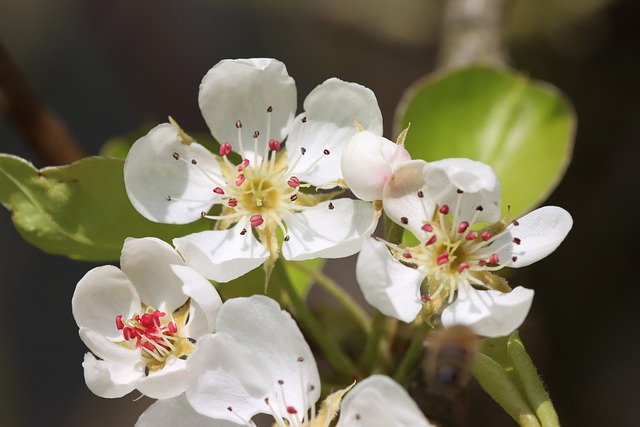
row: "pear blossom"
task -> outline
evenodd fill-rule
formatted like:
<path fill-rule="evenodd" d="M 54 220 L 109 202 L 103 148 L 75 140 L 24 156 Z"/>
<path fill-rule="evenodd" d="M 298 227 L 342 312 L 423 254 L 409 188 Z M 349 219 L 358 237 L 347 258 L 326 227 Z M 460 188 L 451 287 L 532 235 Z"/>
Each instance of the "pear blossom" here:
<path fill-rule="evenodd" d="M 409 323 L 423 310 L 426 316 L 439 312 L 442 306 L 441 322 L 446 327 L 456 324 L 467 325 L 479 335 L 491 337 L 507 335 L 518 327 L 524 321 L 532 302 L 534 291 L 521 287 L 511 290 L 506 280 L 493 273 L 505 267 L 524 267 L 545 257 L 554 251 L 565 238 L 572 226 L 572 216 L 562 208 L 553 206 L 542 207 L 510 223 L 500 219 L 501 205 L 500 185 L 492 168 L 485 164 L 467 159 L 447 159 L 426 164 L 420 171 L 414 169 L 397 191 L 403 196 L 383 208 L 392 210 L 391 218 L 413 234 L 421 243 L 414 247 L 391 244 L 375 238 L 368 239 L 363 245 L 356 266 L 357 279 L 367 301 L 383 313 Z M 425 277 L 427 281 L 426 293 L 421 296 L 421 288 Z"/>
<path fill-rule="evenodd" d="M 381 201 L 387 216 L 399 224 L 405 216 L 421 216 L 425 212 L 422 204 L 409 203 L 423 188 L 422 171 L 427 162 L 420 159 L 412 160 L 410 154 L 404 147 L 404 140 L 409 129 L 407 128 L 399 136 L 395 143 L 370 131 L 364 130 L 353 136 L 348 142 L 341 159 L 342 170 L 346 184 L 356 197 L 366 201 Z M 414 229 L 413 224 L 402 224 L 411 231 L 418 233 L 420 229 Z"/>
<path fill-rule="evenodd" d="M 277 302 L 265 296 L 255 295 L 247 298 L 233 298 L 224 303 L 217 318 L 216 333 L 201 338 L 195 351 L 187 361 L 187 379 L 186 396 L 154 403 L 142 416 L 136 426 L 152 426 L 155 419 L 166 419 L 166 425 L 196 425 L 196 420 L 208 417 L 216 421 L 204 425 L 225 426 L 229 423 L 252 425 L 251 418 L 258 413 L 271 414 L 278 426 L 303 426 L 308 419 L 308 412 L 320 397 L 320 381 L 317 367 L 313 354 L 295 322 L 287 312 L 281 310 Z M 189 404 L 195 410 L 187 417 Z"/>
<path fill-rule="evenodd" d="M 267 262 L 267 272 L 281 251 L 286 260 L 303 260 L 320 257 L 333 258 L 348 256 L 359 251 L 364 236 L 369 235 L 375 226 L 375 213 L 371 204 L 346 198 L 327 200 L 327 195 L 300 191 L 311 186 L 330 189 L 344 184 L 339 160 L 345 144 L 358 131 L 353 120 L 363 124 L 375 134 L 382 134 L 382 117 L 373 91 L 360 85 L 331 78 L 315 88 L 304 101 L 304 112 L 296 117 L 296 88 L 283 63 L 273 59 L 222 60 L 206 74 L 200 86 L 199 103 L 204 118 L 214 138 L 221 143 L 218 154 L 214 154 L 188 136 L 174 121 L 157 126 L 134 144 L 126 159 L 124 170 L 126 190 L 133 205 L 144 217 L 157 222 L 183 224 L 203 218 L 217 221 L 214 229 L 175 239 L 173 243 L 187 263 L 217 282 L 229 281 Z M 240 162 L 231 161 L 233 152 L 239 154 Z M 212 207 L 220 205 L 220 212 L 210 213 Z"/>
<path fill-rule="evenodd" d="M 373 375 L 356 384 L 348 393 L 342 401 L 339 420 L 336 427 L 354 427 L 358 426 L 369 427 L 431 427 L 432 425 L 421 411 L 405 389 L 389 377 L 382 375 Z"/>
<path fill-rule="evenodd" d="M 186 385 L 185 374 L 186 360 L 194 350 L 195 344 L 200 337 L 214 331 L 217 313 L 222 303 L 214 287 L 201 275 L 186 265 L 177 252 L 168 244 L 156 238 L 129 239 L 125 241 L 121 255 L 120 268 L 110 265 L 93 268 L 78 282 L 72 300 L 72 310 L 82 339 L 91 352 L 85 355 L 83 364 L 86 383 L 90 390 L 98 396 L 110 398 L 121 397 L 136 389 L 147 396 L 164 399 L 176 396 L 184 392 Z"/>
<path fill-rule="evenodd" d="M 342 412 L 337 427 L 357 426 L 431 426 L 404 389 L 387 376 L 375 375 L 351 387 L 336 392 L 327 397 L 317 415 L 313 409 L 320 395 L 320 382 L 315 360 L 297 325 L 287 312 L 281 310 L 277 303 L 269 298 L 255 295 L 247 298 L 235 298 L 225 302 L 218 315 L 216 334 L 201 339 L 195 352 L 188 360 L 188 382 L 186 394 L 170 399 L 160 400 L 149 407 L 136 423 L 136 427 L 153 427 L 177 425 L 196 425 L 205 427 L 231 427 L 238 424 L 255 426 L 251 418 L 258 413 L 271 414 L 277 427 L 327 427 L 337 413 Z"/>

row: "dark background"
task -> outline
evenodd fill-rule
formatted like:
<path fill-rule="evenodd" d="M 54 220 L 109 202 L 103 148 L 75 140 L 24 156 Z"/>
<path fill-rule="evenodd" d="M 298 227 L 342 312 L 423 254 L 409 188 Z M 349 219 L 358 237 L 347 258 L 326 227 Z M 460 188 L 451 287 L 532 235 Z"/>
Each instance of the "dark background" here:
<path fill-rule="evenodd" d="M 164 121 L 170 113 L 188 131 L 207 131 L 197 106 L 198 84 L 207 70 L 221 59 L 260 56 L 280 58 L 296 81 L 300 101 L 316 85 L 333 76 L 366 85 L 376 93 L 385 118 L 385 136 L 390 137 L 393 111 L 406 86 L 435 67 L 442 1 L 410 0 L 371 0 L 245 1 L 183 0 L 90 1 L 72 0 L 0 0 L 0 37 L 44 101 L 54 108 L 89 153 L 94 155 L 107 139 L 133 130 L 146 121 Z M 512 281 L 536 289 L 533 310 L 520 332 L 547 385 L 564 426 L 640 426 L 638 386 L 640 382 L 638 330 L 639 281 L 636 276 L 637 256 L 640 140 L 640 34 L 638 27 L 639 2 L 596 0 L 523 0 L 509 3 L 506 12 L 506 39 L 513 67 L 558 86 L 573 101 L 579 119 L 574 157 L 566 176 L 547 203 L 560 205 L 571 211 L 576 225 L 566 241 L 550 258 L 516 273 Z M 48 255 L 25 243 L 12 226 L 8 211 L 0 209 L 0 326 L 3 332 L 0 344 L 0 424 L 10 426 L 99 426 L 132 425 L 149 401 L 109 400 L 93 396 L 84 385 L 81 363 L 85 350 L 71 315 L 70 300 L 75 284 L 92 265 Z M 481 391 L 472 388 L 469 426 L 514 425 Z M 44 167 L 6 122 L 0 122 L 0 151 L 20 155 Z M 332 264 L 335 269 L 352 267 L 344 261 Z"/>

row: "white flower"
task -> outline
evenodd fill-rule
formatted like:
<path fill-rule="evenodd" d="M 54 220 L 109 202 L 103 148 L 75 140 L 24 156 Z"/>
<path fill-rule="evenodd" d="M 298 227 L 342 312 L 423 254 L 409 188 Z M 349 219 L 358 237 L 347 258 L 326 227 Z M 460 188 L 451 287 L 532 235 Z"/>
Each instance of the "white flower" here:
<path fill-rule="evenodd" d="M 432 425 L 427 419 L 406 391 L 397 383 L 389 377 L 381 375 L 373 375 L 356 384 L 342 401 L 339 420 L 336 427 L 353 427 L 357 426 L 370 427 L 431 427 Z"/>
<path fill-rule="evenodd" d="M 322 427 L 330 426 L 330 422 L 340 411 L 340 418 L 335 427 L 433 427 L 406 391 L 392 379 L 383 375 L 373 375 L 350 387 L 332 394 L 324 402 L 322 409 L 315 418 L 308 419 L 305 424 L 292 423 L 291 426 Z M 225 419 L 213 419 L 198 413 L 191 406 L 184 395 L 171 399 L 161 400 L 150 406 L 138 420 L 135 427 L 156 427 L 180 425 L 207 427 L 233 427 L 239 425 Z M 252 421 L 247 422 L 237 421 L 245 425 L 256 426 Z M 282 422 L 275 422 L 279 427 L 288 426 Z"/>
<path fill-rule="evenodd" d="M 565 238 L 572 226 L 572 217 L 564 209 L 552 206 L 542 207 L 509 224 L 499 221 L 501 202 L 499 183 L 492 169 L 487 165 L 467 159 L 447 159 L 425 165 L 420 174 L 415 173 L 405 184 L 411 191 L 399 191 L 406 195 L 383 207 L 393 212 L 390 217 L 412 232 L 420 242 L 418 246 L 409 248 L 399 245 L 394 245 L 372 238 L 366 241 L 358 258 L 357 275 L 360 286 L 368 302 L 385 314 L 407 322 L 413 321 L 425 303 L 439 309 L 442 304 L 447 303 L 441 318 L 443 325 L 466 324 L 478 334 L 489 337 L 506 335 L 516 329 L 524 320 L 532 302 L 533 290 L 519 287 L 511 291 L 505 280 L 492 273 L 504 267 L 524 267 L 551 254 Z M 428 278 L 428 293 L 422 297 L 420 289 L 424 278 Z M 482 228 L 477 227 L 478 223 L 495 223 Z"/>
<path fill-rule="evenodd" d="M 98 396 L 111 398 L 120 397 L 136 389 L 152 398 L 169 398 L 183 393 L 186 387 L 185 376 L 186 357 L 192 353 L 196 340 L 214 330 L 217 313 L 222 303 L 213 286 L 202 276 L 185 264 L 176 251 L 169 244 L 154 238 L 126 239 L 121 253 L 121 269 L 110 265 L 93 268 L 78 283 L 72 299 L 73 315 L 79 327 L 80 337 L 92 352 L 85 355 L 83 366 L 87 386 Z"/>
<path fill-rule="evenodd" d="M 216 333 L 202 338 L 198 343 L 197 349 L 188 359 L 186 399 L 182 397 L 168 401 L 160 401 L 151 406 L 139 420 L 137 426 L 151 426 L 156 419 L 170 420 L 165 425 L 174 425 L 171 420 L 179 420 L 181 425 L 193 425 L 205 416 L 215 420 L 210 425 L 217 427 L 219 420 L 241 424 L 250 424 L 251 417 L 260 413 L 271 414 L 278 426 L 302 426 L 308 419 L 308 413 L 320 396 L 320 380 L 315 360 L 309 347 L 295 322 L 287 312 L 281 310 L 277 302 L 267 297 L 255 295 L 247 298 L 233 298 L 224 303 L 217 318 Z M 185 417 L 189 403 L 198 413 Z"/>
<path fill-rule="evenodd" d="M 378 134 L 382 134 L 382 117 L 373 92 L 362 86 L 330 78 L 312 91 L 304 102 L 304 113 L 295 118 L 296 102 L 296 86 L 282 63 L 272 59 L 224 60 L 212 68 L 204 78 L 200 87 L 199 102 L 202 113 L 214 137 L 222 143 L 218 157 L 190 139 L 175 123 L 159 125 L 134 144 L 125 162 L 125 182 L 130 201 L 139 212 L 153 221 L 168 223 L 189 223 L 202 217 L 217 220 L 216 229 L 175 239 L 173 243 L 188 263 L 211 279 L 221 282 L 229 281 L 257 267 L 267 260 L 272 264 L 278 256 L 281 238 L 282 254 L 287 260 L 302 260 L 320 257 L 334 258 L 351 255 L 360 249 L 363 236 L 367 236 L 375 226 L 375 212 L 370 204 L 345 198 L 331 201 L 322 201 L 315 195 L 304 193 L 299 190 L 310 185 L 331 189 L 343 182 L 339 161 L 344 145 L 357 132 L 354 119 Z M 242 159 L 240 164 L 232 164 L 228 154 L 237 151 Z M 209 210 L 218 203 L 223 207 L 219 215 L 208 215 Z"/>

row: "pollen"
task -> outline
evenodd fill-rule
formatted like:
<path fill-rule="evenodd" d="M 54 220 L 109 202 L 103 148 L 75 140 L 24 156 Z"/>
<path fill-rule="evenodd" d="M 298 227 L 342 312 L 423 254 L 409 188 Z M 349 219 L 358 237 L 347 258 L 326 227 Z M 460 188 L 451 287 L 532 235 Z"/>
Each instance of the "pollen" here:
<path fill-rule="evenodd" d="M 180 331 L 183 327 L 188 316 L 190 302 L 188 301 L 171 315 L 147 306 L 142 313 L 133 315 L 130 319 L 126 319 L 121 315 L 116 316 L 115 321 L 116 328 L 121 331 L 123 340 L 120 344 L 129 348 L 137 348 L 141 350 L 141 356 L 149 372 L 154 372 L 163 368 L 169 359 L 187 356 L 193 351 L 194 345 L 188 338 L 181 336 Z"/>

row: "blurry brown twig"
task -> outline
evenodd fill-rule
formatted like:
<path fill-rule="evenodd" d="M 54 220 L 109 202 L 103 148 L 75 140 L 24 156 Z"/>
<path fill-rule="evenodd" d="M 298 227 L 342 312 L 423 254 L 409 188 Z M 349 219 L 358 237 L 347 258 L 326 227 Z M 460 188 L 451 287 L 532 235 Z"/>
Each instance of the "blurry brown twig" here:
<path fill-rule="evenodd" d="M 505 65 L 507 61 L 507 55 L 503 45 L 503 29 L 502 20 L 504 0 L 448 0 L 445 4 L 444 17 L 441 29 L 441 44 L 438 65 L 439 69 L 455 68 L 473 64 Z"/>
<path fill-rule="evenodd" d="M 43 162 L 48 165 L 59 165 L 71 163 L 84 157 L 85 154 L 62 122 L 57 117 L 54 112 L 40 101 L 29 85 L 26 79 L 13 61 L 4 45 L 0 41 L 0 111 L 8 120 L 22 135 Z"/>

